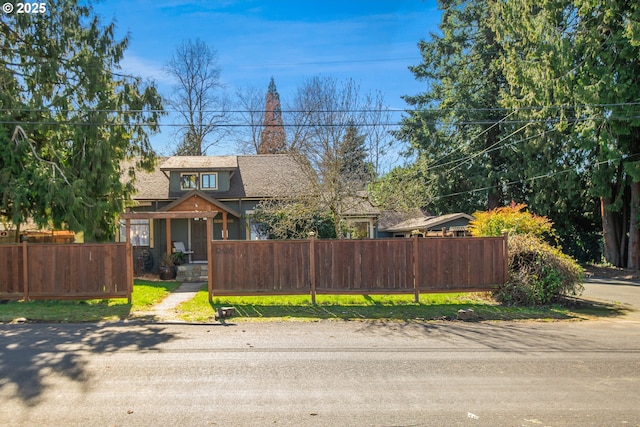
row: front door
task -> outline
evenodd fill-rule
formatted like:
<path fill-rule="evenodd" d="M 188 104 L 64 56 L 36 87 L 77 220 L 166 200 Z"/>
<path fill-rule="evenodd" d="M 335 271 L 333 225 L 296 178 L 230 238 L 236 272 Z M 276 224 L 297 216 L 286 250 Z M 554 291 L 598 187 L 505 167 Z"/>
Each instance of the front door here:
<path fill-rule="evenodd" d="M 194 261 L 207 261 L 207 221 L 202 219 L 191 219 L 191 249 L 193 252 L 191 259 Z"/>

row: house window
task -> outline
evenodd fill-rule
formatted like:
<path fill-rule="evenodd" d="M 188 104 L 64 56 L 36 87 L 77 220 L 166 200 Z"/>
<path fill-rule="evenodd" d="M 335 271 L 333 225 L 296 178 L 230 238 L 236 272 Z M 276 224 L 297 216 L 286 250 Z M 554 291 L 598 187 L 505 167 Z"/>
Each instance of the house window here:
<path fill-rule="evenodd" d="M 152 247 L 151 228 L 150 220 L 146 219 L 135 219 L 130 221 L 130 241 L 133 246 L 141 246 Z M 120 242 L 126 242 L 126 225 L 122 221 L 120 224 Z"/>
<path fill-rule="evenodd" d="M 217 174 L 215 173 L 204 173 L 206 174 L 201 174 L 201 189 L 217 189 Z"/>
<path fill-rule="evenodd" d="M 181 190 L 186 190 L 197 189 L 198 179 L 198 175 L 194 173 L 184 173 L 180 175 L 180 186 Z"/>
<path fill-rule="evenodd" d="M 370 221 L 358 221 L 350 223 L 350 229 L 351 229 L 349 234 L 350 238 L 355 239 L 360 239 L 371 238 L 370 227 Z"/>

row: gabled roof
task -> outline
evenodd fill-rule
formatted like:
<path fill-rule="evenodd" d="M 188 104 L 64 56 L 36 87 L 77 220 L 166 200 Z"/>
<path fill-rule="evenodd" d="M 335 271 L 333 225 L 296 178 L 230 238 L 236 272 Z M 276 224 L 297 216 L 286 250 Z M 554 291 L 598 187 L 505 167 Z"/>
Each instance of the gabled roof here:
<path fill-rule="evenodd" d="M 294 157 L 286 154 L 274 154 L 272 155 L 223 156 L 205 156 L 199 157 L 187 156 L 159 157 L 155 171 L 149 172 L 138 170 L 136 174 L 136 185 L 137 192 L 133 195 L 134 200 L 176 200 L 169 196 L 169 171 L 188 171 L 229 170 L 233 171 L 229 191 L 206 192 L 211 197 L 218 199 L 235 198 L 256 199 L 289 197 L 306 194 L 310 191 L 311 185 L 309 178 Z"/>
<path fill-rule="evenodd" d="M 417 215 L 412 217 L 401 219 L 398 218 L 397 213 L 385 213 L 384 220 L 380 220 L 379 229 L 380 231 L 389 232 L 408 232 L 414 230 L 431 230 L 436 229 L 447 223 L 455 221 L 459 219 L 465 219 L 469 221 L 474 219 L 472 216 L 464 213 L 456 213 L 437 216 Z"/>
<path fill-rule="evenodd" d="M 374 205 L 370 199 L 369 194 L 365 191 L 359 191 L 355 196 L 348 196 L 343 199 L 343 212 L 344 216 L 359 217 L 378 217 L 382 211 L 378 207 Z"/>
<path fill-rule="evenodd" d="M 185 211 L 196 212 L 200 211 L 204 212 L 216 210 L 224 211 L 234 216 L 239 218 L 241 214 L 228 206 L 198 190 L 192 190 L 181 197 L 158 210 L 161 212 L 180 211 L 187 210 Z"/>
<path fill-rule="evenodd" d="M 237 156 L 175 156 L 167 158 L 161 163 L 159 163 L 161 171 L 171 171 L 169 170 L 186 171 L 223 170 L 229 170 L 238 168 L 238 160 Z"/>

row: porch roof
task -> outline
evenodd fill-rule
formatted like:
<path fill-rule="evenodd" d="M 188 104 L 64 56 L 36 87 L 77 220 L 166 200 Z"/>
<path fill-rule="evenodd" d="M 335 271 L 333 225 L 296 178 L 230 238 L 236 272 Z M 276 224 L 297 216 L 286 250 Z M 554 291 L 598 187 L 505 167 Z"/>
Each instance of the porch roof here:
<path fill-rule="evenodd" d="M 234 216 L 240 218 L 241 214 L 223 203 L 211 197 L 199 190 L 191 190 L 178 199 L 159 209 L 159 212 L 169 212 L 173 213 L 182 212 L 192 212 L 196 213 L 213 211 L 218 212 L 225 212 Z"/>

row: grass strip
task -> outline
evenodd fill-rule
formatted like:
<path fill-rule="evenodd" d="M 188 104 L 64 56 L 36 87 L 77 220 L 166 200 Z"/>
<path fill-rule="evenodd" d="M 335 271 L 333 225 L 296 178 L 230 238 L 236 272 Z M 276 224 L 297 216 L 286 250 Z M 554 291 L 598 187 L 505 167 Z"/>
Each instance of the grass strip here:
<path fill-rule="evenodd" d="M 246 321 L 295 320 L 309 321 L 325 319 L 351 320 L 364 319 L 419 320 L 456 319 L 458 309 L 473 309 L 478 320 L 549 320 L 584 319 L 619 316 L 625 312 L 620 306 L 579 302 L 569 306 L 556 305 L 547 307 L 512 307 L 499 305 L 487 294 L 422 294 L 419 303 L 413 303 L 413 295 L 317 295 L 317 304 L 312 304 L 308 295 L 288 296 L 216 297 L 211 305 L 208 300 L 208 294 L 206 288 L 197 293 L 195 298 L 180 305 L 177 309 L 179 319 L 196 323 L 214 321 L 215 308 L 223 306 L 235 306 L 237 315 L 234 320 Z M 121 320 L 134 318 L 154 320 L 147 312 L 180 285 L 176 282 L 136 280 L 131 305 L 124 299 L 72 301 L 12 301 L 0 305 L 0 322 L 10 322 L 20 318 L 38 322 L 92 322 Z"/>
<path fill-rule="evenodd" d="M 216 307 L 232 306 L 236 308 L 235 320 L 249 321 L 282 320 L 308 320 L 332 319 L 347 320 L 370 319 L 413 320 L 443 320 L 456 319 L 458 310 L 463 309 L 473 309 L 476 320 L 549 320 L 584 319 L 594 317 L 613 316 L 621 314 L 615 307 L 605 306 L 595 307 L 591 305 L 570 308 L 560 305 L 544 307 L 511 307 L 499 305 L 487 294 L 432 294 L 420 295 L 420 303 L 414 303 L 412 295 L 318 295 L 315 306 L 308 296 L 264 296 L 242 297 L 217 297 L 213 299 L 213 305 L 209 303 L 207 290 L 202 290 L 191 300 L 184 303 L 177 307 L 178 317 L 187 322 L 213 322 Z"/>
<path fill-rule="evenodd" d="M 179 282 L 161 282 L 141 280 L 136 279 L 134 283 L 134 290 L 132 294 L 132 304 L 128 304 L 126 299 L 120 298 L 116 299 L 70 300 L 58 300 L 10 301 L 4 304 L 0 304 L 0 322 L 9 322 L 22 318 L 32 321 L 45 322 L 67 322 L 71 323 L 84 322 L 110 321 L 127 319 L 134 312 L 147 310 L 158 303 L 179 286 Z"/>

